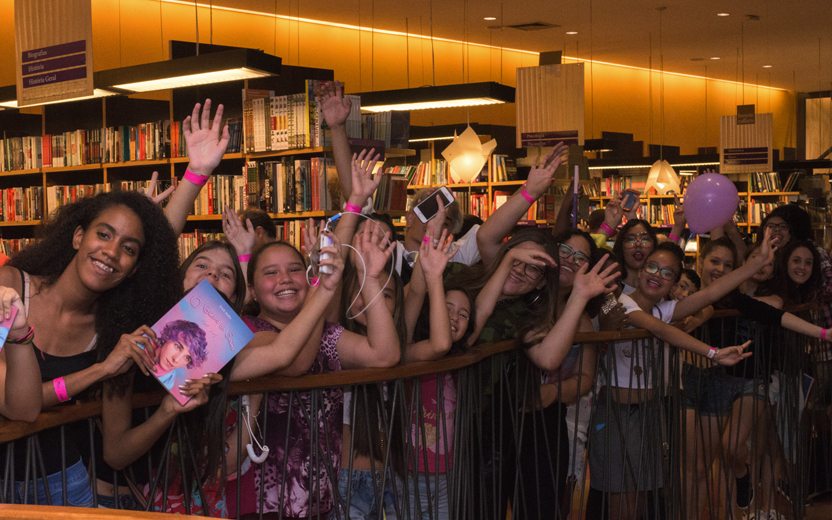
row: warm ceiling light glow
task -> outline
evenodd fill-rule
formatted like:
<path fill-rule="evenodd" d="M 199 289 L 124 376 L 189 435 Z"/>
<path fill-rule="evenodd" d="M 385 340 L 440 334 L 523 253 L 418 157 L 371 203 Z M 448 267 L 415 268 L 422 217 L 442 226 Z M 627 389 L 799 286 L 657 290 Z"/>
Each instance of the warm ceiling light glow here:
<path fill-rule="evenodd" d="M 32 103 L 24 106 L 37 106 L 55 104 L 60 103 L 80 101 L 97 98 L 106 97 L 119 94 L 118 93 L 102 89 L 94 89 L 94 93 L 90 95 L 51 101 L 40 103 Z M 0 102 L 0 106 L 7 108 L 18 108 L 18 104 L 16 99 Z"/>
<path fill-rule="evenodd" d="M 772 65 L 768 64 L 767 65 L 763 65 L 762 68 L 768 69 L 772 68 Z"/>
<path fill-rule="evenodd" d="M 200 85 L 241 80 L 270 76 L 273 74 L 243 67 L 222 70 L 149 80 L 126 83 L 114 85 L 117 88 L 138 92 L 143 92 L 188 87 Z"/>
<path fill-rule="evenodd" d="M 488 17 L 484 17 L 483 20 L 488 21 L 493 21 L 497 20 L 497 18 L 492 16 L 486 16 Z"/>
<path fill-rule="evenodd" d="M 725 12 L 724 12 L 717 13 L 717 16 L 720 17 L 726 17 L 730 16 L 730 13 Z"/>
<path fill-rule="evenodd" d="M 722 59 L 718 56 L 712 56 L 708 59 L 715 61 Z"/>
<path fill-rule="evenodd" d="M 567 30 L 566 35 L 576 35 L 579 33 L 576 31 L 568 31 Z"/>
<path fill-rule="evenodd" d="M 409 143 L 427 142 L 436 141 L 453 140 L 455 136 L 451 135 L 446 136 L 429 137 L 409 139 Z"/>
<path fill-rule="evenodd" d="M 648 164 L 632 165 L 625 165 L 620 165 L 594 166 L 589 166 L 588 169 L 595 171 L 626 169 L 649 169 L 652 165 Z M 720 164 L 717 160 L 713 162 L 699 162 L 681 163 L 671 164 L 673 168 L 682 167 L 716 166 Z"/>
<path fill-rule="evenodd" d="M 501 100 L 492 98 L 464 98 L 462 99 L 454 99 L 434 101 L 412 102 L 406 102 L 394 104 L 361 106 L 361 111 L 376 112 L 399 111 L 417 110 L 446 108 L 463 107 L 480 106 L 505 103 Z"/>

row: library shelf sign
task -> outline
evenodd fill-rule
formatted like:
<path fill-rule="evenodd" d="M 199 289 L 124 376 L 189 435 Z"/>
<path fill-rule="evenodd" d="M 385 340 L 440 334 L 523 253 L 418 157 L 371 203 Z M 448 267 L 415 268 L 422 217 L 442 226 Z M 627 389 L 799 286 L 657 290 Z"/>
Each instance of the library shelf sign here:
<path fill-rule="evenodd" d="M 50 0 L 15 0 L 15 28 L 17 104 L 22 106 L 89 97 L 94 93 L 92 57 L 91 0 L 64 0 L 57 2 Z"/>

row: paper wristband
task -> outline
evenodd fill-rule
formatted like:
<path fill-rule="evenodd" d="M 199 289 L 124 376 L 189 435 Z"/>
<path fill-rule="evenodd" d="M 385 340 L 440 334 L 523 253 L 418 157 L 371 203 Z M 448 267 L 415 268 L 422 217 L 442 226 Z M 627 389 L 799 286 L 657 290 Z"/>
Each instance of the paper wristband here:
<path fill-rule="evenodd" d="M 668 239 L 673 242 L 675 243 L 679 241 L 680 239 L 680 237 L 672 232 L 668 234 Z"/>
<path fill-rule="evenodd" d="M 198 187 L 202 187 L 207 183 L 209 176 L 195 173 L 188 169 L 187 168 L 183 176 L 183 179 L 188 181 L 194 185 Z"/>
<path fill-rule="evenodd" d="M 53 386 L 57 399 L 61 402 L 65 402 L 71 400 L 67 393 L 64 377 L 60 377 L 52 380 Z"/>
<path fill-rule="evenodd" d="M 605 222 L 602 222 L 600 226 L 599 227 L 600 231 L 605 234 L 608 238 L 611 237 L 616 234 L 616 231 Z"/>
<path fill-rule="evenodd" d="M 820 334 L 820 339 L 824 341 L 826 341 L 828 332 L 828 329 L 824 328 L 822 328 Z"/>
<path fill-rule="evenodd" d="M 362 210 L 361 206 L 347 202 L 344 205 L 343 210 L 347 212 L 354 213 L 358 213 L 360 214 Z"/>
<path fill-rule="evenodd" d="M 520 191 L 520 195 L 530 204 L 532 204 L 537 200 L 527 191 L 525 183 L 521 188 Z"/>
<path fill-rule="evenodd" d="M 238 261 L 242 263 L 243 262 L 249 262 L 251 258 L 251 254 L 241 254 L 243 255 L 238 255 Z"/>

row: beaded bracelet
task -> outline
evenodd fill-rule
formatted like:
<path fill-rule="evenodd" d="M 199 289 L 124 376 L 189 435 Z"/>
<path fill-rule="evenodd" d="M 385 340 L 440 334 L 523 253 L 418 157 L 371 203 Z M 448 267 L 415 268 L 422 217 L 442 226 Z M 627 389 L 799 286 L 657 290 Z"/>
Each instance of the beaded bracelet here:
<path fill-rule="evenodd" d="M 202 187 L 207 183 L 209 176 L 196 173 L 187 168 L 183 176 L 183 179 L 188 181 L 194 185 L 198 187 Z"/>

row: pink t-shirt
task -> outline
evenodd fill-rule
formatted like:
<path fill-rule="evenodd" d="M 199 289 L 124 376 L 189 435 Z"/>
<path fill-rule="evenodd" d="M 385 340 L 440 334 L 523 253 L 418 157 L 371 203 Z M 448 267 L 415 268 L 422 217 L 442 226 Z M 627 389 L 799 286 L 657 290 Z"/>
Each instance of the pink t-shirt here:
<path fill-rule="evenodd" d="M 455 381 L 451 374 L 444 374 L 424 376 L 420 379 L 420 395 L 421 407 L 419 417 L 415 417 L 412 423 L 411 440 L 418 451 L 418 472 L 445 473 L 450 467 L 453 455 L 454 419 L 457 398 Z M 440 397 L 439 384 L 441 380 L 442 390 Z M 420 430 L 420 426 L 424 428 L 424 437 Z M 422 446 L 423 438 L 426 443 Z"/>

